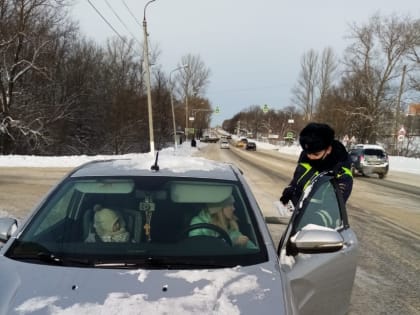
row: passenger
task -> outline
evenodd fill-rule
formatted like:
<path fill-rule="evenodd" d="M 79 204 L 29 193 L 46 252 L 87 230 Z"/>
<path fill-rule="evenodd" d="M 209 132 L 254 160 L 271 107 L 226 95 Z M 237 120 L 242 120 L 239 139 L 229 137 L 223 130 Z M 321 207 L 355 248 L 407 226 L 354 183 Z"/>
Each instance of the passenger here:
<path fill-rule="evenodd" d="M 230 237 L 234 246 L 244 247 L 252 249 L 256 248 L 255 244 L 249 240 L 249 238 L 240 232 L 237 221 L 238 219 L 234 214 L 234 198 L 230 195 L 228 198 L 218 203 L 210 203 L 196 216 L 192 219 L 190 225 L 202 223 L 207 223 L 215 225 L 225 230 Z M 210 229 L 202 228 L 200 229 L 192 230 L 189 234 L 189 236 L 195 236 L 204 235 L 217 237 L 220 234 Z"/>
<path fill-rule="evenodd" d="M 123 218 L 120 214 L 113 210 L 107 208 L 95 207 L 94 220 L 94 227 L 96 234 L 102 242 L 125 242 L 129 241 L 129 233 L 125 227 L 125 222 Z M 90 242 L 94 241 L 91 237 L 88 237 L 87 242 Z"/>

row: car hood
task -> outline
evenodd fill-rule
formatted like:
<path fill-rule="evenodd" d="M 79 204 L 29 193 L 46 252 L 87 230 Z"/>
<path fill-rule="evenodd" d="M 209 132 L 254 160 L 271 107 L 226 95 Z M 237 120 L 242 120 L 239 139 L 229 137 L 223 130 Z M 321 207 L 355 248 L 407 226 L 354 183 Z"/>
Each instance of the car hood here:
<path fill-rule="evenodd" d="M 270 262 L 254 266 L 217 269 L 189 270 L 156 270 L 140 269 L 134 270 L 67 267 L 42 265 L 16 261 L 0 256 L 0 314 L 17 314 L 21 315 L 30 314 L 182 314 L 286 314 L 280 275 L 278 266 Z"/>

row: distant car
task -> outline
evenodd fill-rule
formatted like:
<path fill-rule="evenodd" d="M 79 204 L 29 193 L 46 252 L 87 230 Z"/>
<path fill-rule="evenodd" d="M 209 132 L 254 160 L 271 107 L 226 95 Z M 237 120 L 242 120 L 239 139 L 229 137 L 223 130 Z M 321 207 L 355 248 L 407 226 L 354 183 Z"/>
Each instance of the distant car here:
<path fill-rule="evenodd" d="M 210 135 L 206 135 L 205 137 L 200 140 L 201 142 L 210 143 L 216 143 L 220 140 L 219 139 L 217 136 L 213 135 L 209 136 Z"/>
<path fill-rule="evenodd" d="M 220 144 L 220 148 L 223 149 L 229 149 L 230 147 L 229 142 L 226 140 L 221 140 Z"/>
<path fill-rule="evenodd" d="M 245 147 L 246 150 L 256 151 L 257 149 L 256 143 L 254 142 L 248 141 Z"/>
<path fill-rule="evenodd" d="M 147 314 L 231 314 L 303 314 L 347 314 L 356 268 L 357 238 L 350 228 L 345 207 L 333 176 L 322 174 L 309 185 L 291 218 L 277 250 L 260 209 L 241 171 L 234 165 L 197 158 L 186 161 L 184 156 L 171 156 L 157 158 L 152 168 L 137 158 L 95 161 L 76 168 L 53 188 L 22 224 L 13 218 L 0 218 L 0 252 L 0 313 L 10 315 L 29 314 Z M 234 202 L 235 225 L 224 229 L 218 224 L 206 223 L 192 224 L 193 220 L 212 205 L 217 207 L 228 198 Z M 239 230 L 252 244 L 251 248 L 234 242 Z M 123 241 L 110 225 L 124 231 Z M 106 239 L 96 237 L 105 231 L 111 235 Z M 203 230 L 208 232 L 197 235 L 190 232 Z"/>
<path fill-rule="evenodd" d="M 236 147 L 244 148 L 248 142 L 249 141 L 245 138 L 240 139 L 236 144 Z"/>
<path fill-rule="evenodd" d="M 387 175 L 389 168 L 389 159 L 387 154 L 383 147 L 379 145 L 363 144 L 359 144 L 352 148 L 349 152 L 352 164 L 352 171 L 353 175 L 359 174 L 365 176 L 372 174 L 376 174 L 382 179 Z"/>

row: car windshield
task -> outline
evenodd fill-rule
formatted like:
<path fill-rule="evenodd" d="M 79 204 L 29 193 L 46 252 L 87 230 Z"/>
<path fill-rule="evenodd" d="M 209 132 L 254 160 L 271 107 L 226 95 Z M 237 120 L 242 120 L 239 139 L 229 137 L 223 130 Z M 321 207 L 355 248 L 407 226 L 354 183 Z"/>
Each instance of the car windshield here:
<path fill-rule="evenodd" d="M 18 238 L 11 246 L 6 255 L 11 258 L 39 263 L 115 267 L 186 268 L 206 268 L 256 264 L 267 260 L 267 253 L 250 206 L 244 192 L 236 182 L 204 179 L 195 179 L 166 177 L 121 178 L 70 178 L 60 185 L 39 209 Z M 238 243 L 239 236 L 246 236 L 246 242 Z M 222 213 L 230 211 L 232 216 L 225 217 Z"/>

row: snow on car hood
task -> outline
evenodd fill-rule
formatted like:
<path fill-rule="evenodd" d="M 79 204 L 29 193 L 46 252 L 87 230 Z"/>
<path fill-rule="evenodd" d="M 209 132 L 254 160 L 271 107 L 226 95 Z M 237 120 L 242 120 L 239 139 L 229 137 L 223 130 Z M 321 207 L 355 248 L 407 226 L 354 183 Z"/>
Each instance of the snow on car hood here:
<path fill-rule="evenodd" d="M 32 314 L 79 314 L 199 314 L 255 314 L 259 313 L 274 314 L 285 314 L 283 302 L 283 291 L 278 270 L 271 262 L 255 266 L 218 269 L 192 270 L 135 270 L 76 268 L 40 265 L 14 261 L 0 256 L 0 277 L 1 281 L 0 292 L 0 314 L 17 314 L 21 315 Z"/>

